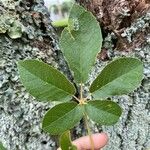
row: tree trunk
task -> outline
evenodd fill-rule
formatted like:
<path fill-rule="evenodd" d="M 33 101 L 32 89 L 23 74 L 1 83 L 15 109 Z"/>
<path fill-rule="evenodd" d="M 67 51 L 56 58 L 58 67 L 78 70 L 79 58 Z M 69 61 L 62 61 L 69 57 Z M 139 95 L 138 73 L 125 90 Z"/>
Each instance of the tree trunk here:
<path fill-rule="evenodd" d="M 0 140 L 8 150 L 46 150 L 55 149 L 56 145 L 53 138 L 52 138 L 47 134 L 43 133 L 41 129 L 41 121 L 44 114 L 52 104 L 46 103 L 41 103 L 34 100 L 25 90 L 25 89 L 20 82 L 18 73 L 17 68 L 17 61 L 25 59 L 39 59 L 52 65 L 59 69 L 65 73 L 69 74 L 64 60 L 63 60 L 61 52 L 59 50 L 57 37 L 55 32 L 53 28 L 50 23 L 50 17 L 48 12 L 42 0 L 21 0 L 17 1 L 11 0 L 0 0 L 0 66 Z"/>
<path fill-rule="evenodd" d="M 92 1 L 76 0 L 81 4 L 93 13 L 97 18 L 100 23 L 102 29 L 104 42 L 103 43 L 102 52 L 98 55 L 98 59 L 94 71 L 92 72 L 90 82 L 94 79 L 99 71 L 111 60 L 117 57 L 128 56 L 135 57 L 141 59 L 144 65 L 144 78 L 140 87 L 133 92 L 126 96 L 117 96 L 112 98 L 113 100 L 118 102 L 123 109 L 123 114 L 120 120 L 116 125 L 108 127 L 104 126 L 95 126 L 95 131 L 103 131 L 109 134 L 109 144 L 103 149 L 108 150 L 150 150 L 150 50 L 150 1 L 132 0 L 131 1 L 125 0 L 90 0 Z"/>

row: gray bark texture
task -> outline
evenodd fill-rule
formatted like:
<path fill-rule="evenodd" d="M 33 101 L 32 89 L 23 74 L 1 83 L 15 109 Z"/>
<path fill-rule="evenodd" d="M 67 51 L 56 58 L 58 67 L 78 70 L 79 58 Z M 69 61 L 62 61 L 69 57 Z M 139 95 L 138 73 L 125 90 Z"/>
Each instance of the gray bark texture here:
<path fill-rule="evenodd" d="M 25 90 L 25 89 L 20 82 L 17 67 L 17 61 L 25 59 L 39 59 L 57 68 L 67 72 L 64 61 L 61 57 L 61 54 L 59 50 L 58 45 L 56 34 L 50 23 L 50 17 L 47 9 L 44 5 L 43 1 L 37 0 L 20 0 L 16 1 L 12 0 L 0 0 L 0 140 L 8 150 L 46 150 L 55 149 L 56 145 L 53 138 L 52 138 L 47 134 L 43 133 L 41 129 L 41 124 L 42 118 L 44 114 L 53 104 L 45 103 L 41 103 L 34 100 Z M 15 21 L 18 24 L 14 24 Z"/>
<path fill-rule="evenodd" d="M 20 82 L 17 67 L 17 61 L 25 59 L 39 59 L 57 68 L 65 73 L 71 81 L 72 80 L 70 73 L 63 57 L 59 49 L 57 36 L 53 28 L 50 23 L 49 14 L 42 0 L 0 0 L 0 140 L 8 150 L 56 150 L 57 145 L 57 141 L 55 137 L 51 137 L 41 130 L 41 121 L 44 114 L 49 108 L 55 105 L 54 103 L 44 103 L 38 102 L 28 94 Z M 123 114 L 122 116 L 116 125 L 107 127 L 98 125 L 93 123 L 91 126 L 94 132 L 105 131 L 109 136 L 109 143 L 103 150 L 150 150 L 150 22 L 149 1 L 145 1 L 129 4 L 127 0 L 121 1 L 114 0 L 113 2 L 109 0 L 100 1 L 96 1 L 81 1 L 79 2 L 88 8 L 97 18 L 101 25 L 104 39 L 102 51 L 98 55 L 96 63 L 88 79 L 87 88 L 97 75 L 104 67 L 108 63 L 115 58 L 125 56 L 131 56 L 136 57 L 142 60 L 144 65 L 144 78 L 140 87 L 133 92 L 126 96 L 113 97 L 112 100 L 116 101 L 123 109 Z M 82 123 L 74 129 L 74 137 L 78 137 L 85 133 Z M 134 13 L 135 5 L 139 7 L 137 9 Z M 132 5 L 132 11 L 128 7 Z"/>

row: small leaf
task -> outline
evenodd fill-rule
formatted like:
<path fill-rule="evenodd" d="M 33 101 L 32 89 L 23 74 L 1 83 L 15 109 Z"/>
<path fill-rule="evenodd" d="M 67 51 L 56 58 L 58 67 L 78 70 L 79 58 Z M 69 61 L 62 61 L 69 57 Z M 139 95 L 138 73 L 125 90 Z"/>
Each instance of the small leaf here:
<path fill-rule="evenodd" d="M 0 141 L 0 150 L 6 150 L 6 147 L 5 149 L 1 142 Z"/>
<path fill-rule="evenodd" d="M 135 58 L 121 58 L 112 62 L 105 67 L 92 84 L 90 88 L 90 91 L 95 99 L 101 98 L 105 98 L 111 96 L 126 94 L 132 91 L 137 87 L 140 85 L 143 75 L 143 66 L 141 61 Z"/>
<path fill-rule="evenodd" d="M 74 4 L 71 10 L 69 19 L 68 23 L 68 27 L 65 28 L 62 33 L 60 41 L 60 45 L 63 53 L 68 63 L 71 70 L 73 71 L 74 75 L 74 79 L 79 83 L 83 83 L 87 80 L 88 76 L 88 74 L 90 71 L 95 61 L 97 53 L 100 51 L 102 43 L 102 37 L 100 28 L 99 24 L 96 19 L 91 13 L 87 11 L 82 7 L 76 4 Z"/>
<path fill-rule="evenodd" d="M 94 100 L 96 101 L 91 101 L 86 104 L 85 107 L 86 113 L 89 117 L 89 118 L 95 122 L 100 124 L 103 125 L 111 125 L 116 123 L 121 115 L 122 111 L 119 105 L 118 106 L 115 102 L 104 100 L 105 101 L 99 100 Z"/>
<path fill-rule="evenodd" d="M 32 95 L 40 101 L 69 101 L 74 93 L 75 93 L 75 89 L 73 85 L 69 82 L 65 76 L 57 70 L 50 66 L 45 63 L 35 60 L 24 60 L 26 61 L 21 61 L 18 63 L 18 67 L 21 79 L 23 84 L 31 95 Z"/>
<path fill-rule="evenodd" d="M 69 103 L 62 103 L 58 105 L 57 105 L 48 111 L 44 117 L 42 125 L 43 130 L 50 133 L 50 134 L 54 135 L 59 134 L 72 128 L 78 122 L 79 122 L 83 115 L 83 111 L 82 107 L 77 104 L 78 103 L 71 102 Z"/>
<path fill-rule="evenodd" d="M 60 141 L 61 149 L 64 150 L 77 150 L 77 147 L 76 146 L 72 144 L 71 140 L 70 131 L 67 131 L 63 133 L 60 137 Z"/>

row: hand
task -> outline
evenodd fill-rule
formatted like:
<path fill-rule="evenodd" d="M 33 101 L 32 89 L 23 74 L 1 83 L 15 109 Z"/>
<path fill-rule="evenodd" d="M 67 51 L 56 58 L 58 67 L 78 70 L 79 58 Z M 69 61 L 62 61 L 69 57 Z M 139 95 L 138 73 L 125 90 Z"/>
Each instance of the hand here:
<path fill-rule="evenodd" d="M 98 150 L 106 145 L 108 141 L 108 137 L 106 133 L 95 133 L 97 134 L 93 134 L 92 137 L 94 143 L 95 149 L 96 150 Z M 89 136 L 84 136 L 86 137 L 82 137 L 74 141 L 73 140 L 73 144 L 77 146 L 78 150 L 90 150 L 91 146 L 91 142 L 90 141 Z"/>
<path fill-rule="evenodd" d="M 107 144 L 108 140 L 108 137 L 106 133 L 95 133 L 97 134 L 93 134 L 92 137 L 94 144 L 95 150 L 101 150 L 99 149 L 103 147 Z M 86 136 L 82 137 L 78 139 L 77 139 L 74 141 L 73 142 L 74 145 L 78 147 L 76 148 L 79 150 L 90 150 L 91 148 L 91 144 L 89 136 Z M 57 150 L 61 150 L 60 148 Z"/>

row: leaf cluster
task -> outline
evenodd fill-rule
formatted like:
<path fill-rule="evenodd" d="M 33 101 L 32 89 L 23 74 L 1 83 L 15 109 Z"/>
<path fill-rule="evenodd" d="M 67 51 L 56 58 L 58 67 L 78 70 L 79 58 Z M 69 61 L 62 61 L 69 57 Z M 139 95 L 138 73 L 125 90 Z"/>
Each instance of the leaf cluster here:
<path fill-rule="evenodd" d="M 47 64 L 37 60 L 26 60 L 18 62 L 18 67 L 21 79 L 23 84 L 26 88 L 29 93 L 34 96 L 37 100 L 46 102 L 53 101 L 59 101 L 60 103 L 48 111 L 45 115 L 43 120 L 42 125 L 43 130 L 53 135 L 59 134 L 68 130 L 75 126 L 85 115 L 89 117 L 92 120 L 102 125 L 112 125 L 116 123 L 121 115 L 122 110 L 118 104 L 106 99 L 110 97 L 118 95 L 126 94 L 134 90 L 140 83 L 142 79 L 143 70 L 143 66 L 140 60 L 133 58 L 125 58 L 125 57 L 117 59 L 108 64 L 101 72 L 89 87 L 89 94 L 91 94 L 94 100 L 89 100 L 83 96 L 83 91 L 84 85 L 88 79 L 88 75 L 91 69 L 95 62 L 96 56 L 101 48 L 102 44 L 102 36 L 100 27 L 96 19 L 91 13 L 87 11 L 82 7 L 76 4 L 74 4 L 71 10 L 68 22 L 68 26 L 63 30 L 60 41 L 60 46 L 66 60 L 73 74 L 75 82 L 78 88 L 76 89 L 74 85 L 59 71 L 52 67 Z M 64 133 L 63 137 L 64 136 L 68 135 L 68 133 Z M 76 97 L 76 93 L 81 93 Z"/>

